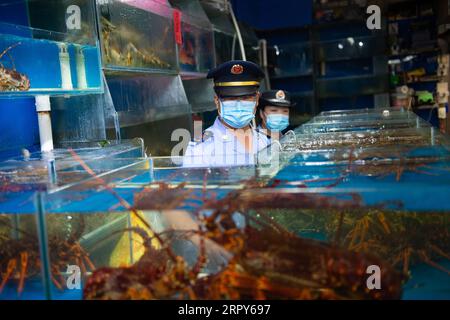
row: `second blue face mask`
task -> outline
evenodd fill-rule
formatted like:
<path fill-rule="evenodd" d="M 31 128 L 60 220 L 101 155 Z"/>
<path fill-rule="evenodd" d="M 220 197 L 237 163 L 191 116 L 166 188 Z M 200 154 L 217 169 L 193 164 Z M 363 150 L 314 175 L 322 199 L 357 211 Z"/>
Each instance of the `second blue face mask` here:
<path fill-rule="evenodd" d="M 257 102 L 250 101 L 234 100 L 229 101 L 221 101 L 221 117 L 223 121 L 231 127 L 238 129 L 242 128 L 248 125 L 253 120 L 254 116 L 254 109 Z"/>
<path fill-rule="evenodd" d="M 283 130 L 287 128 L 289 124 L 289 116 L 282 114 L 268 114 L 266 118 L 266 123 L 267 127 L 269 130 L 278 132 Z"/>

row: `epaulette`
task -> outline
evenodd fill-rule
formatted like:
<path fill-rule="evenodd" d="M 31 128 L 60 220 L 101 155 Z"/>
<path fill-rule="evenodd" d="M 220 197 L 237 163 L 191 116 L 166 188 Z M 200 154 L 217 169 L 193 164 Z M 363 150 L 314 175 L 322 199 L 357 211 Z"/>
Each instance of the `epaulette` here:
<path fill-rule="evenodd" d="M 212 131 L 206 130 L 202 135 L 201 140 L 199 139 L 194 139 L 194 141 L 190 141 L 189 144 L 191 146 L 196 146 L 201 144 L 210 140 L 214 137 L 214 135 Z"/>
<path fill-rule="evenodd" d="M 202 140 L 203 142 L 208 141 L 208 140 L 213 138 L 214 137 L 214 133 L 212 131 L 208 130 L 207 130 L 203 132 Z"/>

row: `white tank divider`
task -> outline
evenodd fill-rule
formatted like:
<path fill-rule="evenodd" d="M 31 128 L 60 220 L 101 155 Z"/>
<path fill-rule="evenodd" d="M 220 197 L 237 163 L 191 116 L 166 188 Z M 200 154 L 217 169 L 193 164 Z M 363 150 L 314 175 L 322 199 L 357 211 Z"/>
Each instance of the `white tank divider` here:
<path fill-rule="evenodd" d="M 48 152 L 53 150 L 53 146 L 52 129 L 50 113 L 51 108 L 50 103 L 50 97 L 47 95 L 40 95 L 35 97 L 36 110 L 38 114 L 39 133 L 40 137 L 41 151 L 44 152 Z"/>
<path fill-rule="evenodd" d="M 77 81 L 77 88 L 80 89 L 86 89 L 88 88 L 86 76 L 86 73 L 85 58 L 82 46 L 77 45 L 76 48 L 76 61 Z"/>
<path fill-rule="evenodd" d="M 73 88 L 72 79 L 71 77 L 70 58 L 67 45 L 63 43 L 59 43 L 58 45 L 59 49 L 59 54 L 61 73 L 62 89 L 67 90 L 72 90 Z"/>

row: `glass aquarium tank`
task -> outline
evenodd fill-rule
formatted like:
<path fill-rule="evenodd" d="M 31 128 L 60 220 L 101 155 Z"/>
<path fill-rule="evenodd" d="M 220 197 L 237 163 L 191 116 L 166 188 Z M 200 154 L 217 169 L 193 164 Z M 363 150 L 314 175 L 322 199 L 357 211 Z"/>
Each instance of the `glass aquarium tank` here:
<path fill-rule="evenodd" d="M 117 1 L 97 2 L 97 7 L 102 49 L 103 66 L 107 72 L 123 72 L 132 71 L 171 73 L 175 74 L 177 70 L 177 63 L 172 14 L 172 8 L 164 1 L 147 0 L 143 1 L 129 0 L 125 1 Z M 153 32 L 147 32 L 150 28 Z"/>
<path fill-rule="evenodd" d="M 81 152 L 73 153 L 71 159 L 57 160 L 54 175 L 56 179 L 52 185 L 47 178 L 47 168 L 30 166 L 44 163 L 35 160 L 23 165 L 24 170 L 13 161 L 14 172 L 6 172 L 2 177 L 2 187 L 0 191 L 0 224 L 2 248 L 2 258 L 0 267 L 2 271 L 0 299 L 81 299 L 81 288 L 77 282 L 82 280 L 94 270 L 96 266 L 115 266 L 129 263 L 131 251 L 126 232 L 124 237 L 120 234 L 115 235 L 114 230 L 128 227 L 129 214 L 120 210 L 111 210 L 111 212 L 93 212 L 88 215 L 70 215 L 75 209 L 63 201 L 70 195 L 74 195 L 72 200 L 85 201 L 83 205 L 94 204 L 88 198 L 110 183 L 131 180 L 135 174 L 146 175 L 149 180 L 149 169 L 148 160 L 136 158 L 110 158 L 106 160 L 99 154 L 95 157 L 89 157 Z M 106 230 L 113 231 L 113 235 L 99 242 Z M 6 163 L 1 170 L 9 169 Z M 132 157 L 132 153 L 127 154 Z"/>
<path fill-rule="evenodd" d="M 398 145 L 415 147 L 436 145 L 443 143 L 448 143 L 449 139 L 444 135 L 438 133 L 434 127 L 425 128 L 411 128 L 391 130 L 379 130 L 357 131 L 329 133 L 297 134 L 290 134 L 281 140 L 282 150 L 286 152 L 293 152 L 305 150 L 312 150 L 330 148 L 336 148 L 345 147 L 349 148 L 356 147 L 368 147 L 372 146 L 383 147 L 392 147 Z"/>
<path fill-rule="evenodd" d="M 342 39 L 323 41 L 319 42 L 319 44 L 316 48 L 317 57 L 319 61 L 331 61 L 338 60 L 355 59 L 367 57 L 372 57 L 376 55 L 385 55 L 385 41 L 384 37 L 376 36 L 366 36 L 364 37 L 349 37 Z"/>
<path fill-rule="evenodd" d="M 3 18 L 0 22 L 0 66 L 2 70 L 0 89 L 0 95 L 28 95 L 45 94 L 56 95 L 96 93 L 103 93 L 103 87 L 100 68 L 100 54 L 98 40 L 95 30 L 95 8 L 93 2 L 85 0 L 69 1 L 56 1 L 28 0 L 20 3 L 16 1 L 2 1 Z M 14 20 L 9 20 L 8 16 L 15 17 Z M 77 14 L 83 12 L 82 16 Z M 47 18 L 52 15 L 52 19 Z"/>
<path fill-rule="evenodd" d="M 339 121 L 331 121 L 327 120 L 314 122 L 308 122 L 296 129 L 296 132 L 307 133 L 316 133 L 354 131 L 376 130 L 413 128 L 430 127 L 430 124 L 424 120 L 416 116 L 416 117 L 405 118 L 401 117 L 400 118 L 370 119 L 365 118 L 361 119 L 356 119 L 353 121 L 337 120 Z"/>
<path fill-rule="evenodd" d="M 384 276 L 389 278 L 385 284 L 385 289 L 395 282 L 401 283 L 400 299 L 450 299 L 450 289 L 448 280 L 450 264 L 449 253 L 450 218 L 448 205 L 442 203 L 442 185 L 434 187 L 433 191 L 441 190 L 438 194 L 413 192 L 409 197 L 426 203 L 422 208 L 410 206 L 403 207 L 403 202 L 390 201 L 390 193 L 410 192 L 414 185 L 409 185 L 408 190 L 391 185 L 390 187 L 373 189 L 369 188 L 331 190 L 327 188 L 281 188 L 277 191 L 268 189 L 243 192 L 242 197 L 249 202 L 248 216 L 257 220 L 269 219 L 280 232 L 293 233 L 299 237 L 310 240 L 311 244 L 324 243 L 330 244 L 322 253 L 318 246 L 313 250 L 308 250 L 302 263 L 318 255 L 324 258 L 332 255 L 334 250 L 341 250 L 374 258 L 381 259 L 375 264 L 381 268 L 393 268 Z M 348 258 L 341 251 L 339 261 L 349 267 L 342 272 L 351 274 L 366 270 L 368 261 L 359 263 Z M 422 188 L 426 185 L 416 185 L 415 188 Z M 358 285 L 356 276 L 353 284 Z M 442 204 L 437 206 L 435 200 Z M 302 251 L 300 246 L 295 249 Z"/>
<path fill-rule="evenodd" d="M 129 261 L 130 245 L 121 245 L 120 240 L 127 242 L 126 236 L 121 239 L 120 235 L 112 236 L 100 243 L 91 243 L 94 237 L 98 242 L 98 229 L 105 230 L 112 230 L 127 227 L 128 217 L 127 213 L 116 212 L 97 214 L 93 213 L 85 216 L 71 216 L 69 212 L 60 212 L 53 214 L 52 207 L 43 200 L 51 196 L 38 192 L 33 195 L 33 204 L 25 211 L 19 213 L 0 210 L 0 230 L 1 256 L 0 267 L 2 271 L 2 277 L 0 287 L 0 300 L 80 299 L 80 283 L 98 266 L 121 264 Z M 91 247 L 97 246 L 97 250 Z"/>
<path fill-rule="evenodd" d="M 146 125 L 150 122 L 173 118 L 178 116 L 191 114 L 191 109 L 180 76 L 164 75 L 156 75 L 148 77 L 141 74 L 137 74 L 131 77 L 122 77 L 114 76 L 108 77 L 108 85 L 115 108 L 118 114 L 118 120 L 122 130 L 125 134 L 128 129 L 141 125 Z M 136 133 L 129 135 L 129 137 L 146 135 L 145 128 L 140 128 Z"/>
<path fill-rule="evenodd" d="M 171 0 L 170 2 L 174 8 L 181 14 L 181 41 L 177 41 L 178 47 L 178 59 L 181 73 L 187 76 L 192 73 L 206 73 L 215 66 L 214 39 L 212 26 L 202 7 L 198 1 Z"/>
<path fill-rule="evenodd" d="M 332 97 L 341 97 L 345 92 L 345 95 L 368 95 L 387 92 L 388 88 L 387 74 L 373 74 L 368 75 L 357 75 L 349 77 L 343 77 L 321 78 L 317 79 L 317 91 L 321 98 Z"/>
<path fill-rule="evenodd" d="M 143 140 L 138 139 L 131 141 L 124 141 L 120 143 L 109 141 L 104 141 L 87 143 L 71 144 L 71 149 L 57 149 L 49 153 L 35 152 L 0 162 L 0 195 L 0 212 L 16 213 L 25 212 L 33 212 L 34 198 L 35 193 L 53 190 L 76 184 L 90 178 L 89 173 L 80 165 L 80 161 L 86 161 L 91 164 L 93 172 L 100 175 L 134 163 L 143 155 Z"/>
<path fill-rule="evenodd" d="M 338 112 L 330 113 L 324 112 L 316 116 L 311 119 L 310 123 L 325 123 L 341 122 L 345 121 L 349 122 L 353 121 L 372 120 L 377 120 L 408 119 L 416 119 L 417 115 L 410 111 L 397 110 L 393 110 L 388 108 L 384 109 L 372 109 L 369 111 L 355 112 L 351 111 L 347 112 Z"/>
<path fill-rule="evenodd" d="M 266 160 L 258 166 L 258 171 L 270 175 L 273 187 L 242 192 L 250 204 L 248 212 L 252 219 L 268 219 L 274 223 L 277 230 L 294 233 L 300 237 L 331 244 L 331 250 L 342 249 L 377 257 L 393 268 L 392 273 L 397 280 L 401 279 L 401 299 L 449 299 L 450 253 L 448 245 L 450 232 L 447 192 L 450 179 L 450 147 L 448 138 L 430 127 L 412 128 L 406 129 L 355 131 L 304 134 L 290 132 L 269 150 L 262 150 L 259 158 Z M 347 115 L 342 112 L 321 113 L 322 121 L 335 118 L 345 122 Z M 366 110 L 361 112 L 350 111 L 349 117 L 357 116 L 370 117 L 383 112 Z"/>
<path fill-rule="evenodd" d="M 230 17 L 228 9 L 224 3 L 223 7 L 220 3 L 211 3 L 201 0 L 203 8 L 213 26 L 215 51 L 216 61 L 216 65 L 219 65 L 234 58 L 238 49 L 237 39 L 235 35 L 235 30 Z"/>
<path fill-rule="evenodd" d="M 43 205 L 37 213 L 45 212 L 42 217 L 47 232 L 48 264 L 52 271 L 49 275 L 52 281 L 47 281 L 50 299 L 81 299 L 83 286 L 87 278 L 96 270 L 105 267 L 123 267 L 131 264 L 142 253 L 143 247 L 139 238 L 130 231 L 139 221 L 131 217 L 133 211 L 126 205 L 139 179 L 148 181 L 150 177 L 150 161 L 146 159 L 120 159 L 121 165 L 104 172 L 96 172 L 95 162 L 87 161 L 80 162 L 81 167 L 89 173 L 89 178 L 79 183 L 50 191 L 44 197 Z M 70 281 L 70 276 L 77 272 L 82 283 L 78 286 L 73 286 Z M 54 239 L 60 239 L 57 244 L 53 243 Z M 68 249 L 64 248 L 65 243 L 69 244 Z M 67 268 L 75 270 L 70 273 Z M 124 186 L 131 185 L 130 189 Z"/>
<path fill-rule="evenodd" d="M 376 109 L 340 110 L 322 112 L 294 130 L 291 134 L 305 134 L 335 132 L 380 131 L 380 134 L 385 135 L 385 130 L 402 129 L 406 129 L 411 128 L 410 132 L 415 132 L 411 129 L 431 128 L 431 124 L 424 120 L 412 112 L 403 110 L 394 110 L 387 108 L 378 108 Z"/>
<path fill-rule="evenodd" d="M 275 66 L 271 71 L 272 71 L 271 77 L 283 77 L 308 75 L 312 74 L 313 67 L 312 60 L 312 49 L 310 44 L 298 43 L 293 44 L 284 44 L 275 46 L 275 54 L 270 57 L 274 60 L 269 63 Z"/>
<path fill-rule="evenodd" d="M 42 285 L 43 277 L 41 262 L 46 260 L 42 258 L 40 247 L 40 230 L 36 222 L 35 210 L 25 211 L 19 214 L 9 214 L 0 210 L 0 268 L 1 272 L 0 293 L 0 300 L 16 300 L 20 299 L 29 300 L 39 300 L 47 298 L 46 293 Z M 3 201 L 2 196 L 0 192 L 0 201 Z"/>

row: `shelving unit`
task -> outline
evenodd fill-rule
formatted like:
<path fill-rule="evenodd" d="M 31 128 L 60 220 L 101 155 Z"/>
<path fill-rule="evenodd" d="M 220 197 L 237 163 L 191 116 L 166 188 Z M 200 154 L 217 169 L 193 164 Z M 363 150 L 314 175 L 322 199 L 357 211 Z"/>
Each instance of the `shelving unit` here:
<path fill-rule="evenodd" d="M 312 26 L 312 30 L 315 47 L 315 78 L 317 91 L 316 98 L 318 109 L 322 111 L 326 110 L 341 109 L 388 107 L 388 80 L 386 38 L 386 30 L 369 30 L 366 26 L 364 7 L 360 7 L 351 1 L 336 1 L 332 3 L 322 4 L 315 0 L 314 11 L 315 20 Z"/>
<path fill-rule="evenodd" d="M 314 70 L 314 66 L 313 62 L 314 56 L 313 44 L 311 40 L 311 29 L 308 27 L 299 27 L 295 28 L 258 31 L 259 37 L 267 40 L 268 52 L 268 69 L 271 85 L 271 89 L 280 89 L 289 91 L 293 101 L 297 104 L 291 115 L 291 124 L 295 126 L 299 125 L 308 119 L 308 115 L 314 114 L 316 105 L 314 95 L 315 91 Z"/>
<path fill-rule="evenodd" d="M 426 103 L 418 103 L 417 93 L 423 91 L 435 94 L 437 84 L 442 78 L 437 75 L 438 64 L 437 59 L 440 53 L 437 38 L 437 15 L 436 8 L 432 4 L 419 1 L 410 0 L 397 3 L 389 4 L 389 10 L 392 14 L 388 17 L 389 33 L 390 65 L 391 81 L 390 86 L 391 104 L 395 106 L 411 107 L 423 118 L 430 121 L 434 126 L 438 126 L 437 109 L 434 100 Z M 405 89 L 409 89 L 407 94 Z"/>
<path fill-rule="evenodd" d="M 316 2 L 313 8 L 313 15 L 315 19 L 312 24 L 297 28 L 263 31 L 259 32 L 261 38 L 267 39 L 270 48 L 269 61 L 269 70 L 272 87 L 276 89 L 284 89 L 291 92 L 298 105 L 297 111 L 314 115 L 323 110 L 388 106 L 388 76 L 387 63 L 386 30 L 371 31 L 366 28 L 361 7 L 355 5 L 348 7 L 351 1 L 338 1 L 334 3 L 323 4 Z"/>

